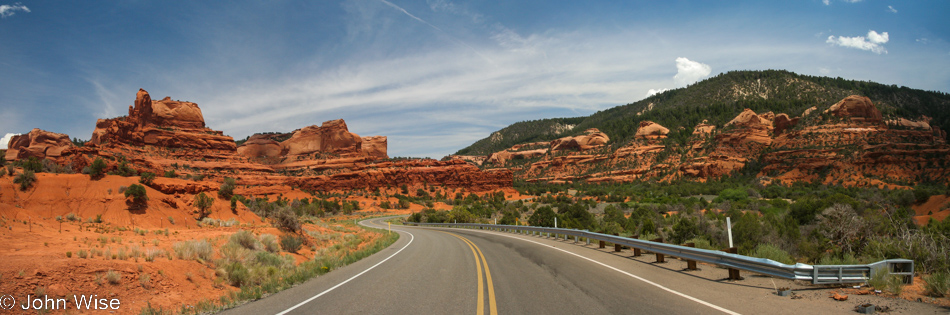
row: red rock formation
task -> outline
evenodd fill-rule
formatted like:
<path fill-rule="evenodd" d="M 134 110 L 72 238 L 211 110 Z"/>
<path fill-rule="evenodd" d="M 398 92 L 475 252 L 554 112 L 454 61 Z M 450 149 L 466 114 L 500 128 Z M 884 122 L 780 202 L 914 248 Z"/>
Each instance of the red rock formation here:
<path fill-rule="evenodd" d="M 168 97 L 160 101 L 153 101 L 145 90 L 140 89 L 135 100 L 135 106 L 130 106 L 128 116 L 109 119 L 99 119 L 89 144 L 93 146 L 115 145 L 150 146 L 173 148 L 211 149 L 235 152 L 236 145 L 230 136 L 224 136 L 222 132 L 206 128 L 201 112 L 196 103 L 173 101 Z"/>
<path fill-rule="evenodd" d="M 257 134 L 252 136 L 240 146 L 236 148 L 236 153 L 239 155 L 250 158 L 262 158 L 260 157 L 270 158 L 277 157 L 282 155 L 282 148 L 280 143 L 272 139 L 267 135 L 261 135 Z"/>
<path fill-rule="evenodd" d="M 570 137 L 565 137 L 551 141 L 550 146 L 550 151 L 577 150 L 587 150 L 604 145 L 609 141 L 609 137 L 605 134 L 594 128 L 592 128 L 587 130 L 585 135 Z"/>
<path fill-rule="evenodd" d="M 774 120 L 774 132 L 777 136 L 781 134 L 787 129 L 793 127 L 797 124 L 800 118 L 798 117 L 790 119 L 787 114 L 782 113 L 776 116 Z"/>
<path fill-rule="evenodd" d="M 294 131 L 291 138 L 281 143 L 283 149 L 287 155 L 307 155 L 319 152 L 322 153 L 331 153 L 346 156 L 355 156 L 362 155 L 362 140 L 358 135 L 349 132 L 345 122 L 341 119 L 324 122 L 320 127 L 315 125 L 302 128 Z"/>
<path fill-rule="evenodd" d="M 862 120 L 871 123 L 882 123 L 883 117 L 879 110 L 876 108 L 868 97 L 853 95 L 848 97 L 831 106 L 826 112 L 829 112 L 838 117 L 845 117 L 860 121 Z"/>
<path fill-rule="evenodd" d="M 431 160 L 412 160 L 408 161 L 386 162 L 375 165 L 377 167 L 357 171 L 343 172 L 330 175 L 324 175 L 308 177 L 291 177 L 287 179 L 287 185 L 300 187 L 304 189 L 319 191 L 340 190 L 349 190 L 365 188 L 370 189 L 389 186 L 398 186 L 404 184 L 411 186 L 424 184 L 433 185 L 437 184 L 449 187 L 464 187 L 479 190 L 495 189 L 512 186 L 512 173 L 508 170 L 483 171 L 472 165 L 460 160 L 439 161 Z"/>
<path fill-rule="evenodd" d="M 60 157 L 64 151 L 74 146 L 68 135 L 64 134 L 50 132 L 35 128 L 28 133 L 12 137 L 8 145 L 8 149 L 5 155 L 5 160 L 17 160 L 26 159 L 30 157 L 41 159 L 49 157 Z"/>
<path fill-rule="evenodd" d="M 635 135 L 636 138 L 647 139 L 659 139 L 666 138 L 667 134 L 669 133 L 669 129 L 662 126 L 651 121 L 641 121 L 638 129 Z"/>
<path fill-rule="evenodd" d="M 387 152 L 388 144 L 388 140 L 386 136 L 370 136 L 368 137 L 362 137 L 362 152 L 364 156 L 380 158 L 381 159 L 389 159 Z"/>

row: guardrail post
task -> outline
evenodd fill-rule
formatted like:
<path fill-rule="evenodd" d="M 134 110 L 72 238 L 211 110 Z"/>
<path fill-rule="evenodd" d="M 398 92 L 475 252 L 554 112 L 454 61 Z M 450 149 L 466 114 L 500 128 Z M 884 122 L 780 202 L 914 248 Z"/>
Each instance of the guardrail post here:
<path fill-rule="evenodd" d="M 741 278 L 739 269 L 729 268 L 728 267 L 729 278 L 727 279 L 732 280 L 740 280 L 743 278 Z M 724 250 L 725 252 L 734 254 L 738 254 L 738 250 L 737 247 L 732 247 Z"/>
<path fill-rule="evenodd" d="M 656 262 L 659 263 L 664 263 L 665 261 L 665 255 L 660 253 L 655 253 L 656 257 Z M 661 237 L 658 238 L 650 241 L 656 242 L 663 243 L 663 238 Z"/>
<path fill-rule="evenodd" d="M 690 270 L 698 270 L 697 266 L 697 262 L 694 260 L 687 260 L 687 269 Z M 695 243 L 687 243 L 683 246 L 694 248 L 695 247 Z"/>
<path fill-rule="evenodd" d="M 605 249 L 606 243 L 606 242 L 602 240 L 600 240 L 599 243 L 599 248 L 603 249 L 604 247 Z"/>
<path fill-rule="evenodd" d="M 578 236 L 575 235 L 574 238 L 574 243 L 575 245 L 578 241 Z"/>
<path fill-rule="evenodd" d="M 632 256 L 637 257 L 642 255 L 641 249 L 639 248 L 634 247 L 633 250 L 634 255 Z M 634 239 L 639 239 L 639 235 L 635 235 L 631 237 Z"/>

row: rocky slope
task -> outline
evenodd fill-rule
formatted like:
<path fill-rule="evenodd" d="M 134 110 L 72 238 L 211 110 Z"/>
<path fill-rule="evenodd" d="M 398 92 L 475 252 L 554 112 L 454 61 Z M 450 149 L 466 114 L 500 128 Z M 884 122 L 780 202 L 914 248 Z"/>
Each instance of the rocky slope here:
<path fill-rule="evenodd" d="M 549 142 L 548 147 L 525 151 L 520 149 L 526 146 L 536 148 L 540 143 L 520 145 L 494 153 L 485 158 L 482 166 L 488 168 L 498 167 L 511 169 L 517 178 L 528 181 L 569 182 L 623 182 L 646 179 L 670 180 L 687 179 L 703 181 L 741 171 L 752 171 L 765 182 L 815 181 L 847 185 L 878 186 L 904 186 L 926 181 L 947 182 L 950 177 L 950 148 L 946 141 L 946 132 L 930 125 L 931 117 L 885 119 L 878 107 L 867 97 L 852 95 L 832 104 L 814 106 L 804 111 L 802 116 L 790 118 L 787 114 L 759 113 L 747 108 L 720 127 L 705 121 L 695 125 L 685 142 L 669 138 L 672 133 L 687 130 L 687 126 L 663 126 L 651 121 L 641 121 L 632 139 L 620 145 L 571 146 L 569 150 L 554 150 L 565 142 L 559 139 Z"/>

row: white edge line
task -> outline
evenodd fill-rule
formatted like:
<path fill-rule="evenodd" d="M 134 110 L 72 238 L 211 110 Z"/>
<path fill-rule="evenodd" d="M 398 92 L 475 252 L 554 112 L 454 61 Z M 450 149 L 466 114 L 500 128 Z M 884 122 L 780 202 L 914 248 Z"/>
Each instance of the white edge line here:
<path fill-rule="evenodd" d="M 546 244 L 523 238 L 507 235 L 500 232 L 496 233 L 478 230 L 469 230 L 472 231 L 507 237 L 533 243 L 554 249 L 592 262 L 613 270 L 661 289 L 680 296 L 698 303 L 723 312 L 728 314 L 741 315 L 741 314 L 702 300 L 666 287 L 657 283 L 651 281 L 609 265 L 575 253 L 559 248 Z"/>
<path fill-rule="evenodd" d="M 371 270 L 398 254 L 410 245 L 414 239 L 414 235 L 406 230 L 400 230 L 410 235 L 410 239 L 408 243 L 402 248 L 393 254 L 372 266 L 344 281 L 316 295 L 277 314 L 278 315 L 283 315 L 288 313 L 299 307 L 304 305 L 335 289 L 345 284 Z"/>

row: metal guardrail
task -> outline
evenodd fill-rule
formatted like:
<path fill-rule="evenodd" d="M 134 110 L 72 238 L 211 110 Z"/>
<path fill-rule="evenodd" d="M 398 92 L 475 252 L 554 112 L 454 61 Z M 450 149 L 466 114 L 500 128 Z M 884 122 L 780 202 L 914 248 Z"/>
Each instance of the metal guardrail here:
<path fill-rule="evenodd" d="M 904 277 L 904 283 L 913 283 L 914 261 L 906 259 L 890 259 L 866 265 L 811 265 L 799 263 L 790 265 L 763 258 L 757 258 L 714 250 L 710 250 L 636 239 L 581 230 L 528 226 L 497 225 L 466 223 L 421 223 L 407 222 L 407 224 L 421 226 L 464 227 L 505 231 L 513 231 L 537 233 L 547 233 L 556 237 L 560 235 L 591 240 L 597 240 L 617 244 L 658 254 L 658 260 L 663 255 L 678 257 L 685 260 L 700 261 L 733 269 L 743 270 L 785 279 L 807 281 L 816 284 L 847 283 L 858 283 L 865 282 L 879 271 Z"/>

